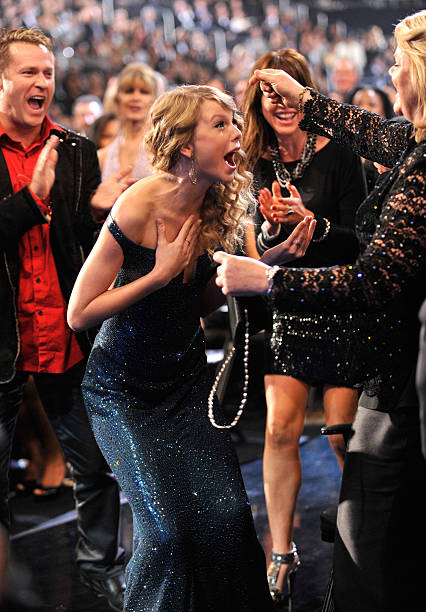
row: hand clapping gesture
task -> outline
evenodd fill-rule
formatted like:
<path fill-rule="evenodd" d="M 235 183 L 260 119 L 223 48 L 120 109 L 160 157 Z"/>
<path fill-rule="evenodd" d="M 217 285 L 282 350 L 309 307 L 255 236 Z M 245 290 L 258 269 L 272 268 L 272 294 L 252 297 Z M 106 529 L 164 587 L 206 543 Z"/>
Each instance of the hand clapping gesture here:
<path fill-rule="evenodd" d="M 311 241 L 316 225 L 316 221 L 310 216 L 306 216 L 294 229 L 288 238 L 279 244 L 267 250 L 260 259 L 264 263 L 271 265 L 283 265 L 295 259 L 302 257 L 305 253 Z"/>
<path fill-rule="evenodd" d="M 43 200 L 48 197 L 55 179 L 55 169 L 58 158 L 58 154 L 56 148 L 59 142 L 58 136 L 52 134 L 46 142 L 39 156 L 35 165 L 31 181 L 29 187 L 33 194 L 41 200 Z"/>
<path fill-rule="evenodd" d="M 287 183 L 287 188 L 290 194 L 290 197 L 282 197 L 281 190 L 278 181 L 274 181 L 272 185 L 272 193 L 268 188 L 264 188 L 259 191 L 258 197 L 260 204 L 259 208 L 266 221 L 273 227 L 281 223 L 294 225 L 302 221 L 307 216 L 314 218 L 314 214 L 304 206 L 302 199 L 296 187 L 290 183 Z M 278 231 L 272 233 L 278 233 Z"/>

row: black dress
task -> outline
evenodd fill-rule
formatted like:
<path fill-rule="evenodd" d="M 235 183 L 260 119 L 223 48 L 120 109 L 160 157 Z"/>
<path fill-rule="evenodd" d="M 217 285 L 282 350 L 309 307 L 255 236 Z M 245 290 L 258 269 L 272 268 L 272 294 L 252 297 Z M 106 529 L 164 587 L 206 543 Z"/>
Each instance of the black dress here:
<path fill-rule="evenodd" d="M 286 375 L 313 383 L 325 382 L 343 386 L 352 386 L 358 382 L 357 365 L 352 358 L 358 332 L 358 319 L 350 313 L 334 313 L 331 305 L 329 313 L 299 312 L 282 312 L 272 308 L 272 332 L 267 334 L 266 351 L 266 373 Z M 366 189 L 361 159 L 349 149 L 331 142 L 316 153 L 302 178 L 294 181 L 306 208 L 313 211 L 317 220 L 314 241 L 325 232 L 325 218 L 330 221 L 330 229 L 324 241 L 311 243 L 304 257 L 289 264 L 299 267 L 319 267 L 353 262 L 358 254 L 358 244 L 354 229 L 356 211 L 366 194 Z M 270 188 L 276 177 L 271 161 L 261 158 L 254 168 L 254 181 L 256 193 L 264 186 Z M 294 227 L 287 227 L 282 223 L 279 236 L 267 242 L 268 247 L 285 240 Z M 256 238 L 260 234 L 263 217 L 258 209 L 254 218 Z M 286 168 L 291 172 L 298 162 L 285 163 Z"/>
<path fill-rule="evenodd" d="M 104 322 L 91 352 L 83 385 L 83 394 L 97 441 L 131 506 L 134 520 L 134 553 L 126 569 L 125 612 L 255 612 L 270 610 L 272 604 L 267 587 L 264 555 L 256 537 L 250 509 L 237 460 L 227 431 L 214 428 L 207 418 L 207 398 L 211 384 L 206 363 L 204 338 L 200 323 L 200 300 L 206 284 L 213 274 L 212 262 L 206 254 L 198 259 L 195 278 L 184 284 L 182 272 L 166 286 Z M 110 216 L 107 222 L 110 231 L 123 250 L 124 260 L 115 285 L 121 286 L 149 272 L 155 264 L 155 250 L 138 245 L 124 236 Z"/>

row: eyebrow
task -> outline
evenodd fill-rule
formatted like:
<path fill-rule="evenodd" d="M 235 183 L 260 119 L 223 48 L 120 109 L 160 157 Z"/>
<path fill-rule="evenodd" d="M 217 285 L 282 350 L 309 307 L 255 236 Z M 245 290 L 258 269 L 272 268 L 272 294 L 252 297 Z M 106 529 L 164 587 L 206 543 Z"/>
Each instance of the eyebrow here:
<path fill-rule="evenodd" d="M 39 67 L 35 65 L 29 64 L 22 64 L 18 69 L 24 70 L 22 69 L 31 70 L 39 70 Z M 45 66 L 42 70 L 44 71 L 48 70 L 52 70 L 54 69 L 54 65 L 53 64 L 49 66 Z"/>
<path fill-rule="evenodd" d="M 214 121 L 218 119 L 227 119 L 228 117 L 228 115 L 226 111 L 223 111 L 223 115 L 222 113 L 216 113 L 211 117 L 211 121 Z M 233 117 L 233 114 L 232 115 Z"/>

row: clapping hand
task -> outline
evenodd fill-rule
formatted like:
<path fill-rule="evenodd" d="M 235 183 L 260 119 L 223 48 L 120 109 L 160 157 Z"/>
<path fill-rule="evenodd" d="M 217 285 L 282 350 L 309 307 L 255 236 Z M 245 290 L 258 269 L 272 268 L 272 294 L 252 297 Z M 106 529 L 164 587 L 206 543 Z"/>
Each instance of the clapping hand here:
<path fill-rule="evenodd" d="M 266 187 L 259 191 L 260 210 L 265 218 L 272 226 L 281 223 L 294 225 L 302 221 L 307 216 L 314 218 L 314 214 L 304 206 L 302 199 L 296 187 L 288 182 L 286 186 L 290 195 L 289 197 L 282 197 L 280 187 L 278 181 L 274 181 L 272 185 L 272 193 Z"/>
<path fill-rule="evenodd" d="M 56 149 L 59 142 L 58 136 L 52 134 L 49 138 L 41 151 L 34 168 L 32 178 L 29 187 L 33 194 L 41 200 L 43 200 L 48 197 L 55 179 L 55 169 L 58 158 L 58 153 Z"/>
<path fill-rule="evenodd" d="M 269 265 L 283 265 L 288 262 L 303 256 L 311 241 L 316 225 L 316 221 L 310 216 L 306 216 L 294 229 L 288 238 L 283 242 L 267 250 L 261 257 L 261 261 Z"/>

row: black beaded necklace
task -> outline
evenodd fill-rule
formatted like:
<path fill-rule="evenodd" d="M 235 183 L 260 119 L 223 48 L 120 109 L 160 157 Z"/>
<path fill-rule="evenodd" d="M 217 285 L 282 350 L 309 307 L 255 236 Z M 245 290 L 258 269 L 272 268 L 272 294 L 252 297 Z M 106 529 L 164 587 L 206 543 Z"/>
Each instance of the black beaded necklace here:
<path fill-rule="evenodd" d="M 272 162 L 279 185 L 284 188 L 288 182 L 292 182 L 302 177 L 307 167 L 309 166 L 316 151 L 316 145 L 317 135 L 313 133 L 308 132 L 305 144 L 302 152 L 301 159 L 292 172 L 287 169 L 281 159 L 278 143 L 277 141 L 273 144 L 269 146 L 269 150 Z"/>

